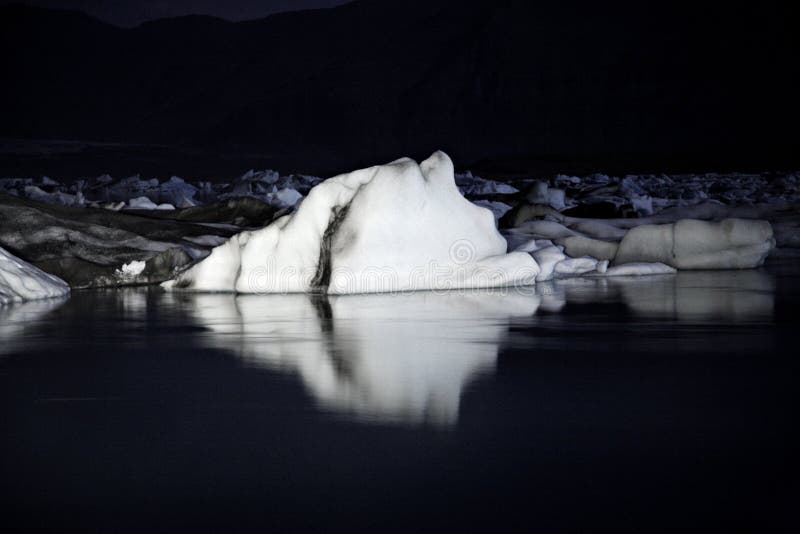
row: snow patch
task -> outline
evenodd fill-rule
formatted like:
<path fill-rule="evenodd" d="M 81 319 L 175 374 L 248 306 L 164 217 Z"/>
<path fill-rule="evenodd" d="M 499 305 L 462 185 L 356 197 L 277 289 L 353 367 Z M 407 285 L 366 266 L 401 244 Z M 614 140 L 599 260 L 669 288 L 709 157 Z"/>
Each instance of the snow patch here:
<path fill-rule="evenodd" d="M 132 279 L 140 275 L 144 270 L 146 266 L 146 261 L 134 260 L 125 264 L 115 271 L 115 275 L 119 278 L 126 280 Z"/>

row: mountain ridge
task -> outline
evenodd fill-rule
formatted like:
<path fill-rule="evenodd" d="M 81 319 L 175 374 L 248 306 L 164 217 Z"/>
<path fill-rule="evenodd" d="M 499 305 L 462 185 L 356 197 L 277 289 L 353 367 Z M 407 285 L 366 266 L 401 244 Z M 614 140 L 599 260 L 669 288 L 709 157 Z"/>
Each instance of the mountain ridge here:
<path fill-rule="evenodd" d="M 79 13 L 11 5 L 0 7 L 4 69 L 12 83 L 0 86 L 0 138 L 92 139 L 101 142 L 170 145 L 215 153 L 262 152 L 293 168 L 345 169 L 407 154 L 416 157 L 441 147 L 460 162 L 560 154 L 566 158 L 681 153 L 712 154 L 735 158 L 747 151 L 767 166 L 777 151 L 790 160 L 798 141 L 795 125 L 800 115 L 791 93 L 791 81 L 799 72 L 792 59 L 797 44 L 781 11 L 732 8 L 724 12 L 687 11 L 673 6 L 595 5 L 589 2 L 569 2 L 555 6 L 509 0 L 464 2 L 444 0 L 402 2 L 362 0 L 328 9 L 281 13 L 250 21 L 234 22 L 207 16 L 191 16 L 150 21 L 133 28 L 120 28 Z"/>

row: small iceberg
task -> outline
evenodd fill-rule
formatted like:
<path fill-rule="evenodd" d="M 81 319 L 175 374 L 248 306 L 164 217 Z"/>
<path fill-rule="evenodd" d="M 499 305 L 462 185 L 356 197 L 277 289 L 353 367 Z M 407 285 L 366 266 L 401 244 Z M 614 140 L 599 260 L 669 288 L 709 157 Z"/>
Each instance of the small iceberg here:
<path fill-rule="evenodd" d="M 70 289 L 67 283 L 55 276 L 51 275 L 11 254 L 0 246 L 0 305 L 39 299 L 65 296 L 69 293 Z"/>

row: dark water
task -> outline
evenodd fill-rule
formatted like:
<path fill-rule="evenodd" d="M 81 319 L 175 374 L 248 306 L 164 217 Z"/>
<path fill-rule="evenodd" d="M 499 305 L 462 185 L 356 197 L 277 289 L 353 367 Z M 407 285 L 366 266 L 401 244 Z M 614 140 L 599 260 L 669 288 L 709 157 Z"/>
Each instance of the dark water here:
<path fill-rule="evenodd" d="M 4 532 L 18 528 L 64 530 L 426 530 L 459 529 L 633 531 L 708 529 L 788 530 L 796 521 L 798 469 L 794 431 L 798 394 L 796 384 L 800 262 L 783 262 L 758 271 L 695 273 L 635 279 L 583 279 L 541 284 L 530 294 L 487 292 L 353 296 L 324 299 L 302 296 L 175 295 L 151 289 L 75 292 L 69 300 L 31 303 L 0 310 L 0 507 Z"/>

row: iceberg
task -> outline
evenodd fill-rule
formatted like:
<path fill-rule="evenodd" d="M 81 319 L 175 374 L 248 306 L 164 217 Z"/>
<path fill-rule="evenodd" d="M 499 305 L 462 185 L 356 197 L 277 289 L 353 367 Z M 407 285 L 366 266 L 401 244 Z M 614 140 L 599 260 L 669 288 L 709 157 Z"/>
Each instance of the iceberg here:
<path fill-rule="evenodd" d="M 549 240 L 556 245 L 571 259 L 589 258 L 608 262 L 615 266 L 637 264 L 625 269 L 613 269 L 609 275 L 639 275 L 650 272 L 659 274 L 666 270 L 696 270 L 747 269 L 761 266 L 775 245 L 772 228 L 768 221 L 730 218 L 717 222 L 683 219 L 667 224 L 642 224 L 627 231 L 619 243 L 577 235 L 573 230 L 556 222 L 543 220 L 529 221 L 515 230 L 515 234 L 521 233 L 538 241 Z M 589 273 L 588 262 L 572 262 L 568 265 L 558 265 L 552 272 L 557 275 Z M 530 250 L 526 242 L 515 250 L 532 252 L 541 269 L 539 280 L 544 280 L 551 271 L 544 263 L 551 263 L 557 256 L 540 257 L 541 253 Z M 586 230 L 591 228 L 585 224 L 582 229 Z M 517 241 L 520 235 L 512 234 Z M 580 268 L 572 269 L 579 264 Z"/>
<path fill-rule="evenodd" d="M 732 269 L 753 268 L 762 265 L 770 251 L 775 245 L 771 226 L 768 221 L 737 219 L 725 219 L 719 222 L 711 222 L 689 219 L 684 219 L 672 224 L 656 225 L 643 225 L 631 229 L 622 240 L 613 261 L 616 265 L 634 262 L 662 263 L 680 269 Z"/>
<path fill-rule="evenodd" d="M 55 276 L 51 275 L 11 254 L 0 246 L 0 305 L 5 305 L 15 302 L 66 296 L 70 290 L 67 283 Z"/>
<path fill-rule="evenodd" d="M 539 269 L 534 259 L 525 252 L 507 252 L 507 243 L 497 230 L 493 213 L 466 200 L 455 185 L 453 162 L 440 150 L 420 164 L 406 157 L 387 164 L 358 170 L 331 178 L 314 187 L 294 213 L 281 217 L 262 229 L 242 232 L 213 250 L 208 257 L 162 285 L 166 288 L 249 293 L 283 293 L 316 291 L 337 294 L 514 286 L 533 284 Z"/>

